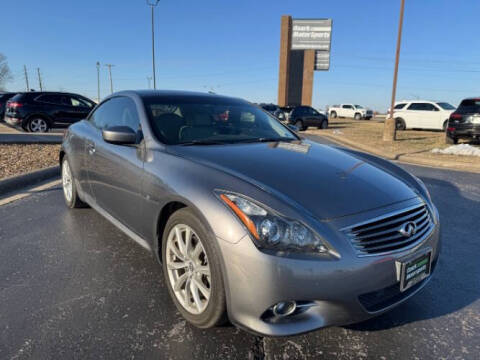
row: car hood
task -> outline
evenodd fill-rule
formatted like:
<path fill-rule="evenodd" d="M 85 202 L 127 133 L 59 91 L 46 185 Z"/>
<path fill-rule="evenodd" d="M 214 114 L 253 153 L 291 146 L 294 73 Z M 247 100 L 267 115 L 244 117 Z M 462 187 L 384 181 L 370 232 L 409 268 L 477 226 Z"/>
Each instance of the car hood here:
<path fill-rule="evenodd" d="M 260 143 L 225 145 L 193 146 L 171 146 L 171 152 L 175 154 L 231 174 L 284 199 L 286 197 L 294 204 L 299 205 L 317 218 L 325 220 L 353 214 L 385 206 L 416 197 L 415 191 L 397 177 L 340 149 L 308 141 L 290 143 Z"/>

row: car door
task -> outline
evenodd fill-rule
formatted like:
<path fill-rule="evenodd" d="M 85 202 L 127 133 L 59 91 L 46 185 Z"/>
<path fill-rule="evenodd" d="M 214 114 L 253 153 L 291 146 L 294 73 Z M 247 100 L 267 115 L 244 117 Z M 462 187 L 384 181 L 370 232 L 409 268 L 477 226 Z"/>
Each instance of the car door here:
<path fill-rule="evenodd" d="M 405 121 L 407 128 L 417 128 L 421 129 L 426 127 L 428 123 L 428 114 L 425 110 L 425 103 L 420 103 L 416 102 L 408 105 L 402 117 Z"/>
<path fill-rule="evenodd" d="M 52 93 L 54 94 L 45 94 L 41 95 L 35 99 L 36 104 L 40 106 L 41 110 L 48 115 L 53 122 L 51 126 L 68 124 L 68 107 L 65 102 L 66 100 L 63 95 Z"/>
<path fill-rule="evenodd" d="M 78 97 L 71 95 L 62 95 L 62 102 L 66 105 L 65 119 L 66 123 L 71 124 L 79 121 L 87 117 L 92 107 L 89 103 L 82 99 Z"/>
<path fill-rule="evenodd" d="M 91 116 L 89 120 L 90 125 L 93 129 L 92 135 L 86 144 L 88 176 L 91 194 L 96 204 L 133 231 L 141 235 L 141 219 L 143 207 L 142 185 L 143 181 L 144 167 L 141 148 L 145 143 L 140 140 L 137 146 L 112 144 L 103 140 L 102 130 L 117 126 L 128 126 L 137 132 L 139 141 L 142 137 L 138 111 L 134 101 L 128 97 L 120 96 L 109 99 L 100 105 Z"/>
<path fill-rule="evenodd" d="M 354 116 L 354 112 L 353 107 L 352 105 L 342 105 L 342 116 L 345 117 L 352 117 Z"/>
<path fill-rule="evenodd" d="M 442 129 L 443 123 L 445 119 L 444 115 L 437 106 L 431 103 L 425 103 L 425 109 L 428 113 L 428 121 L 427 126 L 428 124 L 428 129 Z"/>

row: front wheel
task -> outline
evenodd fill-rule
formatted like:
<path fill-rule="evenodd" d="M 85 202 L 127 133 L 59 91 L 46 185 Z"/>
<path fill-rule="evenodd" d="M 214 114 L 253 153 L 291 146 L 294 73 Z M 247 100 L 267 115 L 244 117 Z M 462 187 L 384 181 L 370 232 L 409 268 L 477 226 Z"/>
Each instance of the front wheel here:
<path fill-rule="evenodd" d="M 319 126 L 318 125 L 318 129 L 327 129 L 328 127 L 328 122 L 327 120 L 323 120 Z"/>
<path fill-rule="evenodd" d="M 209 328 L 223 323 L 226 319 L 226 302 L 225 291 L 220 263 L 220 254 L 214 243 L 214 239 L 210 238 L 205 227 L 199 218 L 189 208 L 184 208 L 177 211 L 168 219 L 162 240 L 162 264 L 165 278 L 169 292 L 178 310 L 187 321 L 200 328 Z"/>
<path fill-rule="evenodd" d="M 356 113 L 354 116 L 354 119 L 357 120 L 361 120 L 362 117 L 360 113 Z"/>
<path fill-rule="evenodd" d="M 62 185 L 65 203 L 70 208 L 80 208 L 88 206 L 79 198 L 75 183 L 67 157 L 65 156 L 62 162 L 61 174 L 62 178 Z"/>

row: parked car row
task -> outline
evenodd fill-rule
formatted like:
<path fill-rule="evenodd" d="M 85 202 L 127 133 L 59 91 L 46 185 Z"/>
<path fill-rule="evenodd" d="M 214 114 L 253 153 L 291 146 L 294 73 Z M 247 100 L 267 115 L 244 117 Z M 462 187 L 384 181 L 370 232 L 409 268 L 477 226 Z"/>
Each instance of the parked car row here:
<path fill-rule="evenodd" d="M 61 92 L 34 92 L 14 93 L 9 99 L 6 103 L 4 113 L 2 116 L 7 124 L 31 132 L 46 132 L 52 128 L 56 128 L 67 127 L 72 124 L 87 117 L 89 113 L 95 105 L 93 101 L 81 95 L 77 94 Z M 7 97 L 13 94 L 11 93 Z"/>

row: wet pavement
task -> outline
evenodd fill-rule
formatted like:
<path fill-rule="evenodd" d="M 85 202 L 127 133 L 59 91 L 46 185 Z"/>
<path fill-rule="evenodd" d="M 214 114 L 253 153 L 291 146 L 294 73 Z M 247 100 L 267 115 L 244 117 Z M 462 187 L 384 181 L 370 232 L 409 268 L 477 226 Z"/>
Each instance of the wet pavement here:
<path fill-rule="evenodd" d="M 264 338 L 251 335 L 230 325 L 208 330 L 199 330 L 182 319 L 169 297 L 159 266 L 150 254 L 130 240 L 92 209 L 66 210 L 59 186 L 0 207 L 0 359 L 127 359 L 301 359 L 305 358 L 346 359 L 368 358 L 383 359 L 478 359 L 480 352 L 480 237 L 479 233 L 480 201 L 480 175 L 413 166 L 402 165 L 424 180 L 440 212 L 443 234 L 443 249 L 436 272 L 429 284 L 415 296 L 389 313 L 363 323 L 345 327 L 333 327 L 294 337 L 278 338 Z"/>

